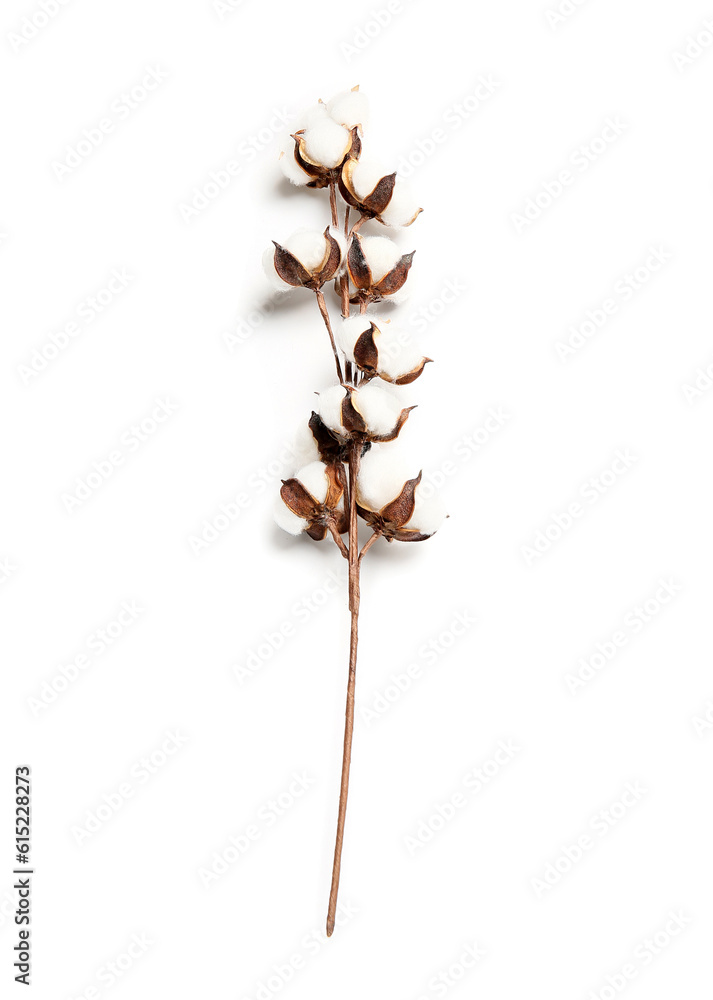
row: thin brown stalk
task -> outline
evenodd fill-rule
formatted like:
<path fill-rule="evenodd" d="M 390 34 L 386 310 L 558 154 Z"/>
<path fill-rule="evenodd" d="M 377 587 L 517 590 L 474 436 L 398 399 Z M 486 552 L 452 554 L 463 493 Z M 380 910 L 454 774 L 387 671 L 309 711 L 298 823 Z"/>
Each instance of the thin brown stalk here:
<path fill-rule="evenodd" d="M 349 457 L 349 605 L 351 614 L 350 652 L 346 707 L 342 770 L 336 839 L 331 886 L 326 927 L 327 936 L 331 936 L 335 925 L 348 792 L 354 719 L 356 667 L 358 634 L 358 621 L 360 597 L 358 534 L 358 523 L 356 503 L 356 485 L 360 461 L 361 442 L 353 441 Z"/>
<path fill-rule="evenodd" d="M 344 379 L 341 365 L 325 301 L 321 289 L 316 289 L 316 296 L 319 308 L 326 327 L 328 332 L 334 356 L 339 382 L 344 385 Z"/>
<path fill-rule="evenodd" d="M 380 536 L 380 531 L 374 531 L 363 547 L 359 555 L 359 561 L 361 561 L 365 555 L 374 543 Z"/>
<path fill-rule="evenodd" d="M 349 551 L 337 529 L 334 520 L 327 521 L 327 526 L 334 540 L 343 556 L 347 559 L 349 558 Z"/>

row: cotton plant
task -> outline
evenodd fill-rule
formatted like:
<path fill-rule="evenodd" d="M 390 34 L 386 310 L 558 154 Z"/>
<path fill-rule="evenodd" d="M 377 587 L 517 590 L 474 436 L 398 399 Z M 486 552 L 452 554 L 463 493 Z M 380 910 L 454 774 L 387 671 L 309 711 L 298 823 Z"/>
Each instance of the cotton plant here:
<path fill-rule="evenodd" d="M 390 232 L 412 225 L 421 211 L 408 188 L 362 145 L 368 106 L 358 87 L 308 108 L 299 118 L 297 129 L 279 155 L 282 173 L 294 185 L 328 190 L 331 219 L 323 231 L 301 229 L 266 249 L 262 262 L 271 285 L 282 292 L 303 288 L 314 293 L 333 355 L 336 381 L 318 393 L 314 411 L 300 428 L 295 451 L 300 460 L 293 476 L 283 481 L 274 516 L 279 526 L 290 534 L 320 541 L 331 538 L 348 564 L 348 586 L 351 627 L 343 757 L 335 849 L 326 930 L 331 937 L 335 924 L 348 791 L 354 720 L 361 564 L 375 543 L 426 541 L 440 528 L 446 515 L 440 500 L 423 487 L 421 471 L 410 468 L 400 452 L 399 436 L 414 407 L 404 405 L 401 387 L 419 379 L 429 361 L 382 308 L 386 302 L 399 302 L 405 293 L 415 253 L 403 253 L 391 236 L 359 232 L 370 221 Z M 342 318 L 334 323 L 329 310 L 339 303 Z"/>

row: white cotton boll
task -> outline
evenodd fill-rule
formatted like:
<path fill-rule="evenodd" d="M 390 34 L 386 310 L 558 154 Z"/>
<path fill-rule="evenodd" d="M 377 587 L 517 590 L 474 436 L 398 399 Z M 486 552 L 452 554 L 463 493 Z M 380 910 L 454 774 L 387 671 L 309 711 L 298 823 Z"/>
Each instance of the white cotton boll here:
<path fill-rule="evenodd" d="M 306 421 L 300 428 L 290 449 L 293 461 L 292 469 L 299 469 L 320 459 L 319 450 L 313 434 Z"/>
<path fill-rule="evenodd" d="M 328 248 L 323 232 L 316 230 L 300 229 L 293 233 L 283 245 L 309 272 L 319 270 L 324 261 Z"/>
<path fill-rule="evenodd" d="M 379 371 L 384 373 L 389 379 L 395 379 L 416 369 L 423 359 L 423 354 L 409 340 L 405 339 L 403 331 L 392 330 L 388 326 L 377 340 L 379 354 L 378 363 Z"/>
<path fill-rule="evenodd" d="M 357 90 L 340 92 L 327 102 L 326 109 L 334 121 L 350 129 L 358 125 L 366 127 L 368 119 L 368 100 L 364 94 Z"/>
<path fill-rule="evenodd" d="M 323 503 L 327 495 L 329 484 L 326 472 L 326 467 L 324 463 L 320 461 L 315 461 L 304 467 L 299 470 L 294 478 L 298 479 L 314 499 L 319 503 Z"/>
<path fill-rule="evenodd" d="M 357 196 L 362 201 L 370 195 L 380 180 L 388 173 L 380 162 L 373 158 L 362 155 L 359 160 L 354 162 L 350 175 L 353 189 Z"/>
<path fill-rule="evenodd" d="M 413 478 L 409 471 L 397 445 L 393 444 L 375 444 L 361 459 L 358 481 L 358 496 L 360 504 L 372 510 L 379 510 L 398 496 L 409 478 Z"/>
<path fill-rule="evenodd" d="M 352 403 L 364 419 L 370 433 L 378 436 L 385 435 L 393 431 L 398 421 L 402 408 L 398 399 L 391 392 L 376 381 L 371 381 L 357 389 L 352 395 Z"/>
<path fill-rule="evenodd" d="M 338 346 L 345 354 L 350 361 L 354 362 L 354 348 L 358 339 L 362 333 L 369 329 L 372 321 L 378 326 L 377 317 L 360 314 L 344 319 L 335 331 L 335 337 Z"/>
<path fill-rule="evenodd" d="M 274 262 L 275 246 L 269 246 L 264 252 L 262 258 L 262 262 L 265 274 L 272 288 L 279 291 L 288 291 L 292 286 L 282 280 L 275 270 Z"/>
<path fill-rule="evenodd" d="M 435 533 L 442 525 L 447 516 L 445 505 L 438 494 L 430 494 L 433 487 L 422 483 L 415 490 L 415 506 L 413 516 L 404 527 L 418 530 L 420 533 L 428 535 Z"/>
<path fill-rule="evenodd" d="M 313 127 L 318 124 L 325 121 L 329 116 L 327 106 L 322 101 L 310 106 L 297 116 L 298 125 L 295 131 L 302 130 Z"/>
<path fill-rule="evenodd" d="M 274 509 L 274 519 L 278 526 L 290 534 L 296 536 L 301 534 L 308 527 L 308 522 L 291 511 L 279 496 Z"/>
<path fill-rule="evenodd" d="M 278 162 L 283 175 L 293 184 L 297 186 L 305 186 L 312 178 L 300 167 L 295 158 L 294 153 L 294 140 L 290 140 L 290 147 L 282 151 Z"/>
<path fill-rule="evenodd" d="M 346 436 L 346 430 L 341 421 L 341 405 L 345 397 L 345 391 L 343 387 L 339 385 L 335 385 L 320 393 L 318 397 L 318 412 L 320 417 L 324 423 L 329 429 L 342 436 Z"/>
<path fill-rule="evenodd" d="M 318 164 L 328 168 L 333 168 L 341 164 L 350 145 L 351 139 L 348 131 L 332 119 L 328 118 L 306 130 L 304 134 L 304 151 L 310 162 Z"/>
<path fill-rule="evenodd" d="M 389 203 L 380 216 L 385 225 L 396 227 L 405 227 L 413 221 L 419 210 L 419 206 L 408 185 L 397 180 Z"/>
<path fill-rule="evenodd" d="M 387 237 L 363 236 L 361 240 L 362 249 L 371 270 L 374 284 L 378 283 L 386 274 L 390 272 L 403 255 L 398 246 Z"/>

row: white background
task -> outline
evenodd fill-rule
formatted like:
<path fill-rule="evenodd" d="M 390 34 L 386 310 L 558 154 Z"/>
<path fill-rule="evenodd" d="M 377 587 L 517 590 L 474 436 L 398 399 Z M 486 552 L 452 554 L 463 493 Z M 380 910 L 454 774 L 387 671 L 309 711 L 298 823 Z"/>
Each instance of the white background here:
<path fill-rule="evenodd" d="M 15 765 L 33 767 L 34 995 L 42 999 L 92 997 L 417 997 L 576 998 L 711 996 L 710 719 L 711 406 L 710 366 L 711 183 L 709 3 L 582 2 L 558 21 L 543 2 L 426 3 L 372 4 L 317 6 L 247 0 L 226 13 L 207 0 L 67 2 L 26 43 L 11 39 L 41 7 L 10 0 L 2 8 L 2 370 L 2 741 L 0 928 L 2 995 L 13 992 L 12 785 Z M 309 294 L 269 310 L 259 262 L 263 246 L 302 225 L 326 225 L 325 195 L 287 189 L 275 164 L 285 116 L 358 82 L 373 102 L 370 140 L 391 166 L 406 163 L 425 213 L 398 241 L 417 252 L 401 317 L 437 361 L 407 393 L 419 405 L 402 435 L 427 475 L 441 474 L 451 518 L 435 539 L 417 547 L 379 544 L 364 565 L 357 721 L 341 895 L 352 914 L 328 944 L 323 939 L 341 755 L 348 624 L 345 588 L 323 600 L 343 562 L 332 545 L 280 537 L 270 515 L 280 477 L 291 473 L 285 447 L 333 373 L 326 338 Z M 65 496 L 118 449 L 123 463 L 70 513 Z M 55 165 L 107 116 L 113 131 L 61 178 Z M 245 508 L 197 554 L 190 542 L 241 493 Z M 231 159 L 240 174 L 193 215 L 182 211 Z M 608 319 L 563 360 L 555 348 L 611 300 Z M 90 322 L 86 300 L 108 285 L 113 269 L 127 272 L 126 287 Z M 151 67 L 166 77 L 130 114 L 118 109 Z M 108 647 L 96 637 L 130 601 L 142 610 Z M 174 412 L 140 445 L 133 432 L 160 399 Z M 636 458 L 591 501 L 589 483 L 610 469 L 619 449 Z M 296 790 L 293 773 L 308 786 L 273 823 L 270 801 Z M 227 851 L 226 871 L 207 888 L 200 873 Z M 229 843 L 252 825 L 259 835 L 239 859 Z M 573 695 L 566 681 L 594 656 L 596 668 Z M 502 740 L 518 748 L 505 765 L 488 764 Z M 47 347 L 71 321 L 79 332 L 59 351 Z M 478 619 L 456 640 L 450 628 L 458 613 Z M 594 654 L 617 633 L 625 639 L 608 661 Z M 554 522 L 574 502 L 581 513 L 564 532 Z M 565 169 L 572 181 L 554 198 L 544 190 Z M 421 671 L 402 693 L 392 684 L 413 664 Z M 575 864 L 562 854 L 584 836 L 589 847 Z M 484 766 L 491 777 L 476 794 L 467 775 Z M 616 140 L 597 145 L 608 118 L 619 122 Z M 241 684 L 238 674 L 253 652 L 260 668 Z M 460 958 L 476 945 L 486 955 L 466 969 Z M 263 644 L 282 629 L 291 633 L 276 652 Z M 28 376 L 34 352 L 57 355 Z M 171 732 L 179 736 L 170 756 L 160 750 Z"/>

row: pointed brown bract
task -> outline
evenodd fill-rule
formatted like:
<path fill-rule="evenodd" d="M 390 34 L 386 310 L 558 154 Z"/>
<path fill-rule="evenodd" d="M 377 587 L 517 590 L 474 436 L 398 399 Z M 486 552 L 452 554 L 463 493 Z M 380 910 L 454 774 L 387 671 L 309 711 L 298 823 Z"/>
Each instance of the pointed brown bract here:
<path fill-rule="evenodd" d="M 348 459 L 348 447 L 337 439 L 323 422 L 317 413 L 313 411 L 308 424 L 317 446 L 320 457 L 325 463 L 341 462 Z"/>
<path fill-rule="evenodd" d="M 275 269 L 280 278 L 287 283 L 295 287 L 304 285 L 311 281 L 311 275 L 294 255 L 274 241 L 273 242 L 275 246 L 274 263 Z"/>
<path fill-rule="evenodd" d="M 388 206 L 392 196 L 396 179 L 396 173 L 395 172 L 381 178 L 369 196 L 364 199 L 364 205 L 369 212 L 375 216 L 379 216 L 382 211 Z"/>
<path fill-rule="evenodd" d="M 413 262 L 415 251 L 410 253 L 403 255 L 393 268 L 381 279 L 375 287 L 375 291 L 381 296 L 393 294 L 401 289 L 407 278 L 408 274 Z"/>
<path fill-rule="evenodd" d="M 352 392 L 347 391 L 341 406 L 342 425 L 353 435 L 365 435 L 367 431 L 367 425 L 363 417 L 354 405 L 352 398 Z"/>
<path fill-rule="evenodd" d="M 395 527 L 400 528 L 408 522 L 413 515 L 415 504 L 415 491 L 422 479 L 422 471 L 417 477 L 406 482 L 400 494 L 392 501 L 381 509 L 381 516 Z"/>
<path fill-rule="evenodd" d="M 371 375 L 377 374 L 378 360 L 378 349 L 374 341 L 374 333 L 378 332 L 375 324 L 371 322 L 370 328 L 362 333 L 358 338 L 354 347 L 354 358 L 358 367 L 363 371 Z"/>
<path fill-rule="evenodd" d="M 426 364 L 433 361 L 429 358 L 423 358 L 417 367 L 411 371 L 399 376 L 394 379 L 388 377 L 382 372 L 377 373 L 383 380 L 393 384 L 401 386 L 411 383 L 421 375 L 424 369 Z"/>
<path fill-rule="evenodd" d="M 295 514 L 304 519 L 309 519 L 313 514 L 318 504 L 314 497 L 310 494 L 299 480 L 295 478 L 290 479 L 284 480 L 280 492 L 282 499 L 288 508 Z"/>
<path fill-rule="evenodd" d="M 377 436 L 375 435 L 371 436 L 370 440 L 380 443 L 389 442 L 395 440 L 398 436 L 411 411 L 417 407 L 412 406 L 402 410 L 400 414 L 396 425 L 392 432 L 382 435 Z"/>
<path fill-rule="evenodd" d="M 329 281 L 334 277 L 339 268 L 342 259 L 340 246 L 336 239 L 332 236 L 328 226 L 324 233 L 324 236 L 328 246 L 325 262 L 324 262 L 320 271 L 314 275 L 314 279 L 320 286 Z"/>
<path fill-rule="evenodd" d="M 372 273 L 364 255 L 359 234 L 354 234 L 350 243 L 347 256 L 347 265 L 350 277 L 356 289 L 365 291 L 371 288 L 372 282 Z"/>

